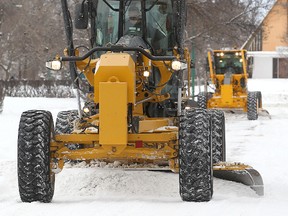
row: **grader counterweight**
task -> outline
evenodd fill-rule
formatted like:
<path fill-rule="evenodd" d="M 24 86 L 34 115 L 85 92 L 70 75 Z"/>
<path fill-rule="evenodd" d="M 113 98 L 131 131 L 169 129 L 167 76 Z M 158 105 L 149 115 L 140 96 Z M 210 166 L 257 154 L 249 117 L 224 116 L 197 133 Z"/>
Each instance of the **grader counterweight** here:
<path fill-rule="evenodd" d="M 63 62 L 69 62 L 71 77 L 77 91 L 82 90 L 78 81 L 85 75 L 89 88 L 83 107 L 78 96 L 79 110 L 67 110 L 59 113 L 56 120 L 55 131 L 51 112 L 42 110 L 31 110 L 23 113 L 20 120 L 18 142 L 18 174 L 20 195 L 23 202 L 51 202 L 54 192 L 55 174 L 62 170 L 67 160 L 102 160 L 162 164 L 174 172 L 179 172 L 180 196 L 185 201 L 210 201 L 213 193 L 213 167 L 218 170 L 219 178 L 224 171 L 236 173 L 241 171 L 240 181 L 251 179 L 249 186 L 255 186 L 252 175 L 246 171 L 246 167 L 238 168 L 225 163 L 225 120 L 223 112 L 215 110 L 211 111 L 191 106 L 190 91 L 190 59 L 189 50 L 184 47 L 184 36 L 186 13 L 186 0 L 105 0 L 101 1 L 91 0 L 84 0 L 77 6 L 75 24 L 77 28 L 86 29 L 89 25 L 91 46 L 85 55 L 79 57 L 79 48 L 73 46 L 73 34 L 67 0 L 61 0 L 68 46 L 63 57 L 57 56 L 54 60 L 47 62 L 46 66 L 51 69 L 60 70 Z M 132 13 L 136 27 L 127 23 Z M 31 179 L 35 180 L 33 184 L 28 184 Z M 221 162 L 221 169 L 217 164 Z"/>

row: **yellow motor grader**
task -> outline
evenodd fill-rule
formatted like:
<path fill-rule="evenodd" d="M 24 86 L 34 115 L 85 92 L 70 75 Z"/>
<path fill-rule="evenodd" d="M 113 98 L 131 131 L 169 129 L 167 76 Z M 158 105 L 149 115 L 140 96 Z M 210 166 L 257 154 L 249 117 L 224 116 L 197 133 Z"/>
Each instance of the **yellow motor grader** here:
<path fill-rule="evenodd" d="M 212 93 L 201 92 L 198 96 L 198 103 L 199 107 L 203 108 L 214 109 L 212 108 L 221 109 L 225 109 L 231 111 L 241 110 L 247 113 L 247 118 L 250 120 L 258 120 L 258 114 L 262 111 L 268 112 L 262 109 L 262 95 L 260 91 L 256 91 L 254 92 L 248 91 L 247 84 L 248 79 L 247 66 L 247 54 L 246 50 L 230 49 L 226 49 L 224 50 L 208 50 L 208 63 L 210 78 L 215 87 L 215 91 Z"/>
<path fill-rule="evenodd" d="M 184 47 L 183 39 L 186 14 L 186 0 L 85 0 L 76 5 L 74 25 L 79 29 L 89 28 L 91 46 L 86 54 L 80 56 L 79 51 L 80 47 L 74 47 L 72 21 L 66 0 L 61 0 L 68 46 L 62 55 L 46 63 L 47 68 L 60 71 L 63 62 L 69 62 L 70 72 L 77 94 L 79 110 L 59 111 L 54 130 L 53 117 L 49 111 L 41 110 L 30 110 L 23 113 L 20 119 L 18 141 L 18 177 L 20 197 L 23 202 L 51 202 L 54 192 L 55 175 L 63 169 L 65 162 L 71 160 L 82 161 L 98 160 L 119 161 L 165 165 L 170 170 L 179 174 L 180 196 L 185 201 L 210 201 L 213 193 L 213 175 L 217 177 L 241 182 L 248 185 L 260 195 L 263 195 L 263 183 L 260 174 L 251 167 L 243 164 L 225 163 L 225 119 L 222 111 L 196 108 L 190 97 L 190 78 L 191 62 L 188 49 Z M 84 103 L 80 101 L 79 91 L 83 90 L 79 84 L 84 75 L 89 86 Z M 138 27 L 129 29 L 127 25 L 129 13 L 133 10 L 133 20 L 139 19 Z"/>

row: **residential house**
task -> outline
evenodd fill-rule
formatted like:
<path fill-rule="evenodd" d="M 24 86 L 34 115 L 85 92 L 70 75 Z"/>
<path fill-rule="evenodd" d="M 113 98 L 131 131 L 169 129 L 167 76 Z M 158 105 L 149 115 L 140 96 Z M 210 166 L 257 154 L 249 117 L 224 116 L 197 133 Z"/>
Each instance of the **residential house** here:
<path fill-rule="evenodd" d="M 277 0 L 262 22 L 256 30 L 248 39 L 241 48 L 248 50 L 248 54 L 252 63 L 253 69 L 252 78 L 288 78 L 288 0 Z"/>

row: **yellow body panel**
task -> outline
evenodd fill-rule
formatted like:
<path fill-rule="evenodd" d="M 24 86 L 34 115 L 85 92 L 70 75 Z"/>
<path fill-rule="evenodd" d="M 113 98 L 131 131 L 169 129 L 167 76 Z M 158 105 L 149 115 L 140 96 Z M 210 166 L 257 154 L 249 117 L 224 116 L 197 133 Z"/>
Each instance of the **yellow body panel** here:
<path fill-rule="evenodd" d="M 161 127 L 168 126 L 169 124 L 169 119 L 168 119 L 162 118 L 164 119 L 146 119 L 139 122 L 139 133 L 147 132 L 152 131 L 156 129 Z"/>
<path fill-rule="evenodd" d="M 127 91 L 128 103 L 135 103 L 135 90 L 136 92 L 135 83 L 135 63 L 129 54 L 125 53 L 109 53 L 101 55 L 100 61 L 96 64 L 96 68 L 94 78 L 94 94 L 95 92 L 94 99 L 95 103 L 99 103 L 99 82 L 106 82 L 110 81 L 113 82 L 117 81 L 122 82 L 127 82 Z"/>
<path fill-rule="evenodd" d="M 99 142 L 105 148 L 107 145 L 111 150 L 112 146 L 118 149 L 124 149 L 127 143 L 127 83 L 119 82 L 100 82 L 99 87 L 99 94 L 100 114 L 99 118 L 100 122 L 99 133 L 100 137 Z"/>
<path fill-rule="evenodd" d="M 161 149 L 144 148 L 138 149 L 137 148 L 128 146 L 120 153 L 122 154 L 117 154 L 117 152 L 112 151 L 108 151 L 102 147 L 98 148 L 90 148 L 75 150 L 70 150 L 66 147 L 62 148 L 61 150 L 57 152 L 60 157 L 64 159 L 77 160 L 90 160 L 97 159 L 106 160 L 110 159 L 121 160 L 134 160 L 132 159 L 138 160 L 142 159 L 143 160 L 152 161 L 167 160 L 171 159 L 175 157 L 174 150 L 170 147 L 169 146 L 165 146 Z"/>
<path fill-rule="evenodd" d="M 233 103 L 233 86 L 229 84 L 230 85 L 225 85 L 225 84 L 221 86 L 221 101 L 224 106 L 226 105 L 227 106 L 231 106 Z"/>
<path fill-rule="evenodd" d="M 107 159 L 128 160 L 139 160 L 139 159 L 151 161 L 168 160 L 174 160 L 178 155 L 177 151 L 178 139 L 178 132 L 172 132 L 152 133 L 132 134 L 128 134 L 128 139 L 127 144 L 120 152 L 117 148 L 115 149 L 108 149 L 103 145 L 99 144 L 99 134 L 70 134 L 56 135 L 55 140 L 51 144 L 51 149 L 54 153 L 53 152 L 53 157 L 61 160 L 65 159 L 78 160 Z M 77 143 L 84 144 L 88 148 L 73 150 L 69 150 L 65 145 L 65 143 Z M 136 142 L 140 142 L 144 145 L 137 149 Z"/>
<path fill-rule="evenodd" d="M 152 143 L 157 142 L 164 143 L 178 139 L 178 133 L 176 132 L 167 132 L 163 133 L 156 133 L 158 134 L 152 133 L 132 134 L 128 134 L 128 143 L 133 143 L 136 141 L 140 140 L 144 142 L 150 142 Z M 60 135 L 55 135 L 55 140 L 56 142 L 51 146 L 54 147 L 59 147 L 60 143 L 74 143 L 95 144 L 99 144 L 99 134 L 58 134 Z"/>

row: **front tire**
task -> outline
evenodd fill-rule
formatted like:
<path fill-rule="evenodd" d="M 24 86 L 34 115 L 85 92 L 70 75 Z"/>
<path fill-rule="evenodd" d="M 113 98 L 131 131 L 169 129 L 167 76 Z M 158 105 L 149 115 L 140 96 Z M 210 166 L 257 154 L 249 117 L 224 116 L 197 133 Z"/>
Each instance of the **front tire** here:
<path fill-rule="evenodd" d="M 180 194 L 183 201 L 194 201 L 199 202 L 208 201 L 212 198 L 213 190 L 213 175 L 211 139 L 211 120 L 208 111 L 203 109 L 185 109 L 180 119 L 179 138 L 179 172 Z"/>
<path fill-rule="evenodd" d="M 51 202 L 54 194 L 55 174 L 51 171 L 50 162 L 51 158 L 50 147 L 50 142 L 53 135 L 53 119 L 51 113 L 47 111 L 35 110 L 31 110 L 22 113 L 19 126 L 18 135 L 18 181 L 20 197 L 23 202 L 29 202 L 38 201 L 46 203 Z"/>

